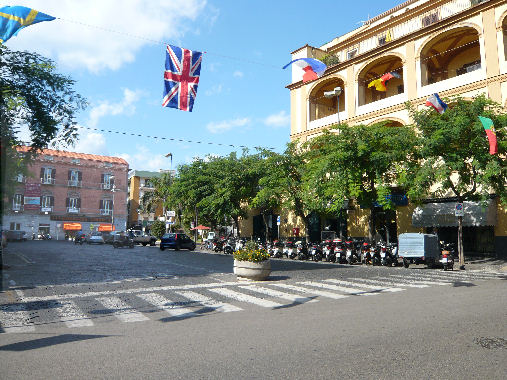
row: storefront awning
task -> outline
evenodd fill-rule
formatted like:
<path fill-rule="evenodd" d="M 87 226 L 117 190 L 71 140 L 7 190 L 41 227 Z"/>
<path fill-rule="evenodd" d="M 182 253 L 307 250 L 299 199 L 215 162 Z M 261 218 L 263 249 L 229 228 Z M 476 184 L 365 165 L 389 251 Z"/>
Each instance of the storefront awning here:
<path fill-rule="evenodd" d="M 63 223 L 63 229 L 68 231 L 72 230 L 73 231 L 78 231 L 82 229 L 82 227 L 80 223 Z"/>
<path fill-rule="evenodd" d="M 415 209 L 412 216 L 412 224 L 416 227 L 458 227 L 458 217 L 455 216 L 455 210 L 456 202 L 446 202 L 444 203 L 429 203 Z M 464 207 L 463 226 L 494 226 L 496 223 L 496 202 L 490 199 L 485 207 L 479 202 L 464 202 Z"/>
<path fill-rule="evenodd" d="M 99 233 L 100 232 L 113 231 L 115 230 L 115 227 L 110 224 L 100 224 L 98 228 Z"/>

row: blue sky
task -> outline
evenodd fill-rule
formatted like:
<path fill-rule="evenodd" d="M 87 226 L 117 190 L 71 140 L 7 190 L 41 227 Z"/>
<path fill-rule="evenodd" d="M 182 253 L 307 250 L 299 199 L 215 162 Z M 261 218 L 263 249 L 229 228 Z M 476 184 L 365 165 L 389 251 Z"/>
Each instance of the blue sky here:
<path fill-rule="evenodd" d="M 208 142 L 238 145 L 272 147 L 281 152 L 289 138 L 290 97 L 286 86 L 290 81 L 290 70 L 281 70 L 282 66 L 291 60 L 290 52 L 306 44 L 319 46 L 358 27 L 360 22 L 400 4 L 401 0 L 312 1 L 184 0 L 117 1 L 107 0 L 40 0 L 26 1 L 20 0 L 15 4 L 31 7 L 60 19 L 30 26 L 6 43 L 11 49 L 36 51 L 55 60 L 59 70 L 76 80 L 76 90 L 89 100 L 89 107 L 78 116 L 79 126 L 205 142 L 201 144 L 182 142 L 171 142 L 140 137 L 126 136 L 80 129 L 81 138 L 73 148 L 63 148 L 82 152 L 125 157 L 133 169 L 146 170 L 168 169 L 171 164 L 164 154 L 173 153 L 173 167 L 208 154 L 224 155 L 242 149 L 208 144 Z M 192 113 L 161 107 L 165 47 L 162 42 L 204 52 L 197 98 Z"/>

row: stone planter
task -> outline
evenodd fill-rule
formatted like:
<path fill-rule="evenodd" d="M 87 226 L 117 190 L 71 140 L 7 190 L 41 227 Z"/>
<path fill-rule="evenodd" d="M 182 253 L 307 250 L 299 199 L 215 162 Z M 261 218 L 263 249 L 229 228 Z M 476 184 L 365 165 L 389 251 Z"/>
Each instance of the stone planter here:
<path fill-rule="evenodd" d="M 256 262 L 242 261 L 234 260 L 234 272 L 238 279 L 254 280 L 256 281 L 265 280 L 270 276 L 271 270 L 270 259 L 260 262 Z"/>

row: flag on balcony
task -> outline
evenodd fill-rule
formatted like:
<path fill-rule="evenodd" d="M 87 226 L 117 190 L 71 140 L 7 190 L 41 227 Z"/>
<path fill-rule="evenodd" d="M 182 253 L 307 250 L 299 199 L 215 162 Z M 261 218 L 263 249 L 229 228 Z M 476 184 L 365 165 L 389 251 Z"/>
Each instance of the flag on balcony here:
<path fill-rule="evenodd" d="M 0 8 L 0 43 L 4 43 L 19 32 L 24 27 L 43 21 L 51 21 L 56 18 L 33 9 L 21 6 L 5 6 Z"/>
<path fill-rule="evenodd" d="M 296 64 L 299 67 L 303 69 L 304 73 L 302 78 L 304 83 L 310 81 L 320 78 L 324 73 L 327 67 L 323 62 L 317 59 L 311 58 L 301 58 L 291 61 L 282 68 L 285 69 L 292 64 Z"/>
<path fill-rule="evenodd" d="M 428 98 L 425 105 L 433 107 L 435 110 L 441 114 L 443 114 L 446 110 L 448 108 L 447 104 L 442 101 L 439 96 L 437 92 Z"/>
<path fill-rule="evenodd" d="M 393 78 L 396 78 L 401 79 L 401 75 L 394 71 L 390 72 L 389 72 L 383 75 L 381 78 L 385 87 L 386 82 Z"/>
<path fill-rule="evenodd" d="M 164 79 L 163 107 L 167 107 L 176 108 L 185 111 L 191 112 L 195 101 L 199 81 L 202 58 L 202 52 L 193 51 L 171 45 L 167 45 Z"/>
<path fill-rule="evenodd" d="M 496 133 L 493 122 L 491 119 L 484 117 L 479 116 L 479 118 L 486 132 L 487 136 L 489 142 L 490 154 L 493 155 L 498 153 L 498 149 L 497 142 Z"/>
<path fill-rule="evenodd" d="M 374 86 L 377 91 L 380 91 L 385 92 L 387 89 L 383 80 L 381 79 L 383 78 L 379 78 L 372 81 L 368 84 L 368 88 L 370 88 Z"/>

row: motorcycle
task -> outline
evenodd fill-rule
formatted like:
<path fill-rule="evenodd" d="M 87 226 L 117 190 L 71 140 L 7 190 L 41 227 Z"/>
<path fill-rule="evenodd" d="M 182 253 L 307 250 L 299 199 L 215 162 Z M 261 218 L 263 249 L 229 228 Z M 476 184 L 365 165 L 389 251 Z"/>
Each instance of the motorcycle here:
<path fill-rule="evenodd" d="M 333 241 L 331 240 L 326 240 L 323 246 L 323 260 L 326 261 L 330 262 L 335 260 L 334 249 Z"/>
<path fill-rule="evenodd" d="M 224 240 L 220 240 L 216 239 L 217 240 L 213 240 L 212 245 L 212 250 L 215 252 L 221 252 L 223 251 L 223 247 L 225 242 Z"/>
<path fill-rule="evenodd" d="M 444 271 L 446 271 L 450 269 L 451 271 L 453 270 L 454 262 L 454 256 L 455 252 L 454 245 L 455 244 L 449 243 L 440 242 L 442 247 L 442 256 L 440 260 L 439 260 L 443 267 Z"/>
<path fill-rule="evenodd" d="M 308 258 L 308 246 L 306 242 L 307 241 L 300 241 L 295 244 L 297 244 L 296 249 L 297 254 L 296 255 L 298 260 L 307 260 Z"/>
<path fill-rule="evenodd" d="M 286 257 L 291 259 L 295 259 L 297 255 L 296 247 L 293 241 L 291 240 L 289 240 L 285 242 L 284 246 L 283 253 Z"/>
<path fill-rule="evenodd" d="M 345 263 L 347 262 L 346 257 L 346 251 L 345 251 L 342 239 L 338 238 L 333 240 L 333 244 L 335 248 L 334 247 L 335 262 L 340 263 Z"/>
<path fill-rule="evenodd" d="M 346 262 L 351 265 L 356 263 L 360 261 L 360 257 L 358 256 L 356 248 L 353 240 L 347 240 L 344 242 L 345 250 L 345 254 Z"/>
<path fill-rule="evenodd" d="M 242 249 L 243 249 L 244 246 L 246 242 L 247 241 L 243 238 L 238 238 L 235 243 L 235 247 L 234 251 L 238 251 Z"/>
<path fill-rule="evenodd" d="M 323 256 L 322 251 L 321 245 L 317 243 L 313 243 L 310 248 L 309 253 L 310 258 L 314 261 L 321 261 Z"/>
<path fill-rule="evenodd" d="M 371 261 L 372 265 L 379 265 L 380 267 L 382 260 L 382 254 L 383 252 L 385 256 L 386 251 L 385 249 L 382 253 L 382 249 L 381 245 L 371 245 L 370 247 Z"/>
<path fill-rule="evenodd" d="M 395 243 L 384 244 L 386 243 L 380 245 L 381 252 L 380 250 L 381 258 L 381 264 L 384 266 L 393 266 L 391 265 L 397 266 L 398 262 L 397 251 L 397 244 Z"/>
<path fill-rule="evenodd" d="M 224 254 L 233 254 L 236 242 L 235 243 L 234 239 L 230 238 L 224 243 L 223 248 Z"/>
<path fill-rule="evenodd" d="M 366 242 L 363 242 L 361 246 L 361 261 L 365 264 L 371 264 L 372 262 L 371 246 L 370 243 Z"/>
<path fill-rule="evenodd" d="M 273 243 L 272 253 L 272 257 L 277 258 L 282 258 L 284 254 L 284 246 L 283 242 L 279 241 L 280 240 L 275 240 Z"/>

